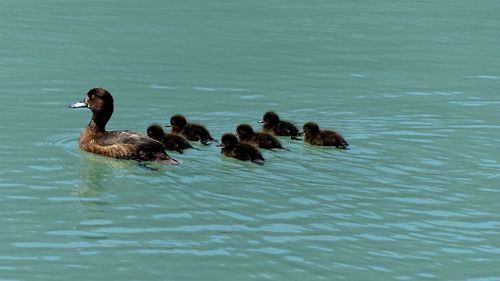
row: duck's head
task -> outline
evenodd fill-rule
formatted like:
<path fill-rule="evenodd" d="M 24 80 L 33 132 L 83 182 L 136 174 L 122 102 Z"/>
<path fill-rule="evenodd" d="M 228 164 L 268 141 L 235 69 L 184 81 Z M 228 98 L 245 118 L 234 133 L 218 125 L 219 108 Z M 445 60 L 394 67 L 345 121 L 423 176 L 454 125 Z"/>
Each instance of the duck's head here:
<path fill-rule="evenodd" d="M 250 125 L 246 124 L 240 124 L 236 129 L 237 135 L 239 136 L 240 140 L 243 140 L 252 137 L 254 134 L 253 128 Z"/>
<path fill-rule="evenodd" d="M 230 133 L 225 133 L 221 138 L 221 142 L 219 146 L 223 147 L 221 148 L 225 148 L 234 147 L 237 143 L 238 145 L 238 140 L 236 136 L 234 134 Z"/>
<path fill-rule="evenodd" d="M 82 101 L 70 105 L 70 108 L 88 108 L 92 110 L 92 112 L 97 113 L 105 111 L 112 113 L 114 106 L 114 101 L 112 95 L 106 90 L 102 88 L 94 88 L 90 90 Z"/>
<path fill-rule="evenodd" d="M 303 125 L 303 132 L 306 136 L 309 135 L 314 135 L 318 134 L 320 130 L 318 125 L 316 123 L 312 122 L 308 122 Z"/>
<path fill-rule="evenodd" d="M 156 139 L 154 140 L 160 141 L 163 137 L 165 135 L 164 131 L 160 125 L 156 124 L 153 124 L 149 126 L 147 130 L 147 135 L 151 138 Z"/>
<path fill-rule="evenodd" d="M 114 108 L 114 101 L 112 95 L 106 90 L 102 88 L 92 88 L 87 94 L 83 100 L 69 106 L 71 108 L 89 108 L 93 112 L 93 116 L 89 126 L 95 128 L 99 131 L 105 131 L 105 127 L 111 116 L 113 112 Z"/>
<path fill-rule="evenodd" d="M 264 124 L 271 125 L 278 124 L 280 121 L 279 117 L 275 112 L 271 111 L 267 112 L 263 115 L 263 119 L 259 122 Z"/>

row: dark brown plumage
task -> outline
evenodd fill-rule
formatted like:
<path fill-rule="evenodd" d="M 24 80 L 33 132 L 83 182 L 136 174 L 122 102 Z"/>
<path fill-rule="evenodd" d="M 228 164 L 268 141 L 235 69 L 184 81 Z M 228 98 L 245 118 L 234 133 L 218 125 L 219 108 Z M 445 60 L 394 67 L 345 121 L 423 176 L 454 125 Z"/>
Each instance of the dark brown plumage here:
<path fill-rule="evenodd" d="M 221 153 L 229 157 L 232 157 L 239 160 L 247 161 L 251 161 L 261 165 L 265 161 L 262 155 L 257 147 L 251 144 L 247 143 L 239 143 L 237 137 L 231 133 L 227 133 L 222 136 L 220 145 L 222 148 Z"/>
<path fill-rule="evenodd" d="M 282 145 L 277 138 L 270 134 L 265 132 L 255 132 L 251 126 L 247 124 L 241 124 L 236 128 L 238 138 L 240 142 L 248 142 L 256 145 L 260 148 L 269 149 L 283 149 Z"/>
<path fill-rule="evenodd" d="M 291 139 L 298 140 L 298 136 L 300 136 L 299 130 L 295 125 L 290 122 L 282 120 L 280 120 L 279 116 L 275 112 L 269 111 L 264 114 L 263 119 L 259 122 L 263 123 L 263 131 L 265 132 L 272 133 L 278 136 L 290 136 Z"/>
<path fill-rule="evenodd" d="M 102 88 L 94 88 L 89 91 L 83 100 L 70 106 L 72 108 L 90 108 L 93 114 L 91 121 L 81 134 L 79 140 L 79 147 L 85 151 L 98 154 L 109 157 L 121 159 L 126 159 L 146 161 L 153 161 L 165 164 L 177 164 L 177 161 L 168 156 L 164 148 L 163 144 L 145 135 L 129 131 L 106 131 L 105 127 L 112 115 L 114 108 L 114 102 L 113 98 L 109 92 Z"/>
<path fill-rule="evenodd" d="M 187 140 L 192 141 L 200 141 L 203 145 L 208 145 L 208 141 L 209 142 L 214 140 L 207 129 L 203 126 L 198 124 L 188 123 L 185 117 L 179 114 L 171 117 L 170 120 L 170 125 L 167 125 L 167 127 L 171 127 L 171 132 L 174 133 L 183 135 Z"/>
<path fill-rule="evenodd" d="M 164 145 L 166 150 L 176 151 L 182 154 L 185 149 L 193 148 L 189 142 L 183 136 L 178 134 L 170 133 L 165 134 L 165 133 L 161 126 L 157 124 L 153 124 L 148 127 L 147 132 L 148 136 L 160 142 Z"/>
<path fill-rule="evenodd" d="M 341 149 L 348 149 L 349 145 L 340 133 L 334 131 L 328 130 L 321 130 L 317 124 L 313 122 L 309 122 L 304 124 L 303 128 L 304 138 L 304 142 L 314 145 L 323 146 L 334 146 Z"/>

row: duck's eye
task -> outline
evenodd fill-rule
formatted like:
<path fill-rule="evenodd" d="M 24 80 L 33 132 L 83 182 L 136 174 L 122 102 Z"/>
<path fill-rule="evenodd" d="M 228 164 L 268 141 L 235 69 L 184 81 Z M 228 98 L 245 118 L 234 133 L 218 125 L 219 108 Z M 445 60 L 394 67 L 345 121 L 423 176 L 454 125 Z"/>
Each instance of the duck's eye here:
<path fill-rule="evenodd" d="M 96 96 L 93 94 L 89 97 L 92 99 L 95 99 Z"/>

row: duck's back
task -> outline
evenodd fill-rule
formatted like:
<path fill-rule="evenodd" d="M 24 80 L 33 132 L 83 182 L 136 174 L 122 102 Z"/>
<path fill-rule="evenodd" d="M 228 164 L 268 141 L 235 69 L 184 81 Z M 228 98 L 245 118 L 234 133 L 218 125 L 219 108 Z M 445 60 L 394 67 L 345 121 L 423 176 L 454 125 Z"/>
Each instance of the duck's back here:
<path fill-rule="evenodd" d="M 203 126 L 202 125 L 189 123 L 190 124 L 187 124 L 183 131 L 183 135 L 185 135 L 188 140 L 193 141 L 200 141 L 204 142 L 213 140 L 213 139 L 208 130 Z"/>
<path fill-rule="evenodd" d="M 269 124 L 264 124 L 263 129 L 264 132 L 272 133 L 278 136 L 288 136 L 295 137 L 299 136 L 299 132 L 298 128 L 292 123 L 287 121 L 280 120 L 278 123 L 273 125 Z"/>
<path fill-rule="evenodd" d="M 320 145 L 329 146 L 334 146 L 338 148 L 347 149 L 348 144 L 347 142 L 340 133 L 334 131 L 328 130 L 324 130 L 319 133 L 318 138 L 319 143 L 320 141 Z"/>
<path fill-rule="evenodd" d="M 187 140 L 183 136 L 176 134 L 172 133 L 168 133 L 163 137 L 162 142 L 166 149 L 169 150 L 177 151 L 181 153 L 182 153 L 182 150 L 187 149 L 192 147 Z"/>
<path fill-rule="evenodd" d="M 246 143 L 238 143 L 234 148 L 233 153 L 233 157 L 239 159 L 239 160 L 250 161 L 264 161 L 264 159 L 258 148 L 253 145 Z"/>
<path fill-rule="evenodd" d="M 262 132 L 257 132 L 259 133 L 255 133 L 253 139 L 252 137 L 252 142 L 256 143 L 260 148 L 270 149 L 279 148 L 283 148 L 281 144 L 278 139 L 277 139 L 272 135 L 268 133 Z"/>

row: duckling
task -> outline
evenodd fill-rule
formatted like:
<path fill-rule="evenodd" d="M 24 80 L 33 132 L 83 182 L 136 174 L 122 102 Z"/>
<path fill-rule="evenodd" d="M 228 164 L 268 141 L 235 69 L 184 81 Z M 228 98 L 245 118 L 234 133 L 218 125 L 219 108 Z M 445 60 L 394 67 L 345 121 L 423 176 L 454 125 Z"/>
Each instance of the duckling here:
<path fill-rule="evenodd" d="M 177 134 L 169 133 L 165 134 L 165 133 L 161 126 L 157 124 L 153 124 L 148 127 L 147 131 L 147 135 L 152 138 L 160 142 L 164 145 L 166 150 L 176 151 L 182 154 L 185 149 L 193 148 L 189 142 L 182 136 Z"/>
<path fill-rule="evenodd" d="M 334 131 L 328 130 L 321 130 L 317 124 L 313 122 L 306 122 L 303 127 L 304 138 L 304 142 L 314 145 L 323 146 L 334 146 L 341 149 L 348 149 L 349 145 L 340 133 Z"/>
<path fill-rule="evenodd" d="M 226 155 L 224 156 L 232 157 L 239 160 L 246 161 L 251 161 L 258 164 L 262 165 L 265 160 L 257 147 L 251 144 L 247 143 L 239 143 L 237 137 L 231 133 L 227 133 L 222 136 L 220 145 L 222 148 L 220 153 Z"/>
<path fill-rule="evenodd" d="M 122 131 L 106 131 L 105 127 L 112 115 L 114 108 L 114 101 L 112 95 L 106 90 L 102 88 L 93 88 L 88 92 L 83 100 L 68 106 L 71 108 L 89 108 L 93 114 L 90 122 L 80 135 L 79 142 L 80 149 L 88 152 L 119 159 L 127 159 L 143 161 L 154 161 L 163 164 L 177 164 L 178 162 L 167 154 L 163 144 L 143 134 L 124 130 Z"/>
<path fill-rule="evenodd" d="M 269 111 L 264 114 L 262 120 L 258 122 L 263 124 L 263 131 L 265 132 L 272 133 L 278 136 L 290 136 L 294 140 L 301 140 L 297 137 L 301 135 L 300 134 L 298 129 L 295 125 L 288 121 L 280 120 L 279 116 L 273 111 Z"/>
<path fill-rule="evenodd" d="M 256 145 L 260 148 L 268 149 L 272 149 L 276 148 L 279 149 L 283 149 L 282 145 L 277 138 L 270 134 L 265 132 L 255 132 L 251 126 L 247 124 L 241 124 L 236 128 L 238 138 L 240 142 L 247 142 L 252 143 Z"/>
<path fill-rule="evenodd" d="M 203 126 L 198 124 L 188 123 L 185 117 L 179 114 L 171 117 L 170 120 L 170 125 L 166 125 L 166 127 L 171 127 L 171 132 L 182 135 L 189 141 L 200 141 L 203 145 L 208 145 L 210 141 L 216 141 L 212 137 L 207 129 Z"/>

